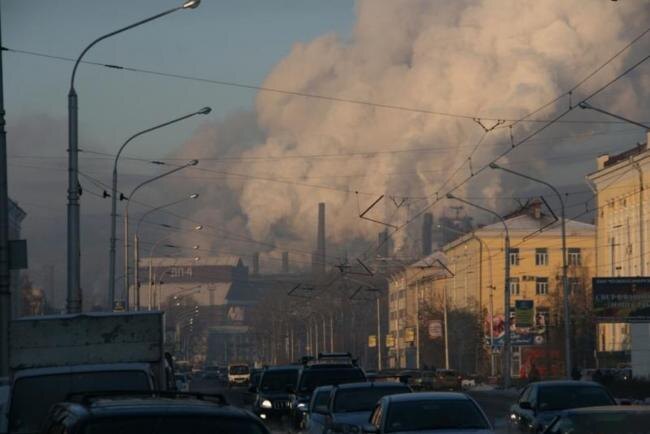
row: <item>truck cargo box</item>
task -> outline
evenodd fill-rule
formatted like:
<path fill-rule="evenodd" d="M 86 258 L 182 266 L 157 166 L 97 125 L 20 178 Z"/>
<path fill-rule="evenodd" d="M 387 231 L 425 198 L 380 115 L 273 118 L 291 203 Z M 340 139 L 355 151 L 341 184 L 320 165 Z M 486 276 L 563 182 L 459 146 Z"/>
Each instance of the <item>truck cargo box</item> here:
<path fill-rule="evenodd" d="M 129 312 L 127 313 L 97 313 L 32 317 L 11 321 L 9 330 L 10 366 L 11 371 L 32 368 L 93 364 L 141 362 L 159 363 L 163 358 L 164 344 L 163 312 Z"/>

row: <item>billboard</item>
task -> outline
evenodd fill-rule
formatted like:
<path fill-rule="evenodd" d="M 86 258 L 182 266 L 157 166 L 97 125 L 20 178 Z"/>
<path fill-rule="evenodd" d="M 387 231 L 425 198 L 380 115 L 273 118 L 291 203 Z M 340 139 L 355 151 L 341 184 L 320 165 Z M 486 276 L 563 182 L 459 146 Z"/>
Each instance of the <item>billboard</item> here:
<path fill-rule="evenodd" d="M 650 277 L 596 277 L 592 279 L 593 295 L 593 301 L 594 313 L 597 319 L 602 322 L 619 322 L 650 321 Z"/>
<path fill-rule="evenodd" d="M 407 342 L 415 342 L 416 338 L 416 331 L 414 327 L 406 327 L 404 330 L 404 341 Z"/>
<path fill-rule="evenodd" d="M 377 336 L 375 335 L 369 335 L 368 338 L 368 347 L 371 348 L 375 348 L 377 345 Z"/>
<path fill-rule="evenodd" d="M 434 339 L 441 338 L 443 335 L 443 330 L 442 321 L 440 320 L 430 320 L 428 326 L 428 334 L 430 339 Z"/>
<path fill-rule="evenodd" d="M 541 345 L 546 342 L 546 332 L 547 330 L 545 318 L 541 315 L 535 315 L 533 324 L 529 327 L 524 327 L 518 324 L 516 316 L 512 314 L 510 325 L 510 340 L 512 346 L 524 346 Z M 503 315 L 496 315 L 492 318 L 488 315 L 485 320 L 485 341 L 487 346 L 492 343 L 493 347 L 503 347 L 505 338 L 505 324 Z"/>
<path fill-rule="evenodd" d="M 535 317 L 534 312 L 534 300 L 515 300 L 515 322 L 518 327 L 523 328 L 529 328 L 533 326 Z"/>

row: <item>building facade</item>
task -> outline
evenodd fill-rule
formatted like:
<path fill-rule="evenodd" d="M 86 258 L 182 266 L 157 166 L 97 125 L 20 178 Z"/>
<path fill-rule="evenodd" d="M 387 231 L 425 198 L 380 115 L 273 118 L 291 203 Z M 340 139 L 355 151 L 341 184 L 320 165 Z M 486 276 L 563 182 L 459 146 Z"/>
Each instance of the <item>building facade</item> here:
<path fill-rule="evenodd" d="M 650 151 L 645 143 L 616 155 L 603 155 L 597 159 L 597 170 L 586 177 L 592 183 L 597 194 L 597 230 L 596 234 L 597 258 L 596 276 L 601 277 L 646 277 L 650 272 L 650 195 L 648 188 L 650 181 Z M 650 349 L 644 350 L 643 342 L 650 342 L 650 332 L 649 325 L 640 323 L 633 324 L 622 322 L 604 322 L 598 324 L 598 355 L 601 365 L 614 365 L 631 362 L 634 375 L 650 377 Z"/>
<path fill-rule="evenodd" d="M 448 271 L 446 276 L 419 270 L 416 266 L 406 275 L 407 285 L 391 284 L 391 318 L 405 318 L 403 322 L 394 321 L 395 335 L 409 334 L 403 329 L 415 326 L 414 306 L 416 292 L 420 291 L 420 354 L 430 358 L 429 362 L 438 367 L 444 365 L 466 372 L 483 372 L 495 374 L 500 365 L 498 353 L 503 344 L 505 305 L 505 232 L 501 222 L 482 227 L 447 244 L 442 249 Z M 505 218 L 510 234 L 510 280 L 508 287 L 511 297 L 510 314 L 513 348 L 512 375 L 517 376 L 526 371 L 531 362 L 540 357 L 539 349 L 543 347 L 545 352 L 544 366 L 551 376 L 563 371 L 560 365 L 563 337 L 561 325 L 562 299 L 562 242 L 559 222 L 542 212 L 540 204 L 535 203 Z M 594 241 L 595 227 L 591 224 L 567 220 L 566 225 L 569 284 L 573 306 L 583 322 L 587 320 L 585 308 L 590 302 L 590 291 L 596 256 Z M 515 322 L 516 307 L 520 302 L 532 307 L 533 323 L 520 327 Z M 446 339 L 437 332 L 440 321 L 449 323 Z M 427 347 L 437 347 L 438 356 L 427 355 Z M 589 347 L 588 342 L 580 342 L 576 337 L 574 347 Z M 405 367 L 407 357 L 400 357 L 399 366 Z M 486 351 L 474 352 L 473 346 L 483 347 Z M 423 317 L 423 306 L 429 317 Z M 396 344 L 406 345 L 398 339 Z"/>

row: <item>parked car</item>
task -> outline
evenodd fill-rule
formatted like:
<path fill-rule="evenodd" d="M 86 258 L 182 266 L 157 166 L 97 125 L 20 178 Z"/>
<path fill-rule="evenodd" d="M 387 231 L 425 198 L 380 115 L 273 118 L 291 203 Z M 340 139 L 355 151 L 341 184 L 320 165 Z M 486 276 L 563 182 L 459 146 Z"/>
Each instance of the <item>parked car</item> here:
<path fill-rule="evenodd" d="M 416 432 L 452 432 L 456 434 L 491 434 L 493 430 L 485 414 L 475 401 L 464 393 L 450 392 L 419 392 L 417 393 L 391 395 L 383 397 L 376 405 L 369 419 L 369 423 L 363 426 L 363 432 L 380 434 L 389 433 Z"/>
<path fill-rule="evenodd" d="M 603 386 L 595 382 L 575 381 L 543 381 L 529 384 L 521 393 L 517 402 L 511 406 L 510 415 L 510 422 L 523 433 L 538 433 L 543 431 L 558 414 L 567 409 L 607 405 L 616 405 L 615 400 Z"/>
<path fill-rule="evenodd" d="M 251 386 L 250 391 L 256 394 L 253 406 L 253 412 L 267 422 L 288 422 L 290 411 L 291 398 L 289 390 L 295 388 L 297 382 L 299 370 L 299 366 L 290 365 L 288 366 L 276 366 L 265 369 L 261 374 L 258 386 Z"/>
<path fill-rule="evenodd" d="M 325 425 L 328 411 L 330 396 L 330 392 L 335 386 L 327 385 L 316 388 L 312 394 L 312 398 L 307 409 L 302 426 L 310 434 L 323 434 L 325 431 Z"/>
<path fill-rule="evenodd" d="M 366 381 L 366 377 L 364 372 L 356 363 L 348 353 L 336 353 L 334 354 L 320 354 L 316 360 L 309 360 L 301 367 L 296 387 L 291 390 L 292 394 L 291 401 L 291 420 L 294 429 L 299 429 L 304 421 L 304 413 L 306 412 L 314 390 L 318 387 L 325 385 L 334 385 L 357 382 Z"/>
<path fill-rule="evenodd" d="M 431 390 L 438 391 L 458 391 L 462 390 L 462 377 L 455 370 L 447 369 L 439 369 L 435 371 L 435 376 L 433 379 L 431 386 Z"/>
<path fill-rule="evenodd" d="M 397 394 L 411 393 L 412 389 L 406 384 L 397 382 L 366 382 L 362 383 L 352 383 L 335 386 L 331 391 L 325 423 L 326 433 L 340 433 L 357 432 L 364 425 L 368 423 L 370 415 L 378 401 L 385 396 Z"/>
<path fill-rule="evenodd" d="M 573 434 L 588 433 L 611 434 L 638 434 L 642 428 L 646 433 L 650 428 L 650 406 L 600 406 L 566 410 L 557 415 L 546 429 L 543 434 Z"/>
<path fill-rule="evenodd" d="M 168 434 L 188 433 L 199 434 L 271 434 L 259 419 L 250 412 L 228 405 L 222 397 L 203 395 L 143 392 L 139 394 L 135 393 L 110 395 L 102 394 L 89 394 L 72 397 L 69 401 L 55 404 L 51 409 L 40 432 L 44 434 L 66 433 L 71 434 L 138 434 L 145 433 Z"/>

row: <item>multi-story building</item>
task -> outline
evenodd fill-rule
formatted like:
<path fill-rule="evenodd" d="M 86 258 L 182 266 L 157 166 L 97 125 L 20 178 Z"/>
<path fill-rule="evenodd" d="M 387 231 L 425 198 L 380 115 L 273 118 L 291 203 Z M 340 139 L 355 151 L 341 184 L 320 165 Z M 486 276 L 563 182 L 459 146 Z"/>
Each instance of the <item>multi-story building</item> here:
<path fill-rule="evenodd" d="M 449 331 L 459 336 L 448 337 L 451 367 L 464 370 L 486 368 L 490 359 L 483 353 L 470 354 L 473 349 L 467 348 L 461 351 L 452 347 L 456 342 L 471 348 L 469 333 L 476 334 L 476 329 L 483 330 L 483 343 L 491 342 L 495 351 L 503 344 L 505 280 L 505 234 L 502 222 L 482 227 L 442 247 L 449 273 L 442 279 L 435 269 L 424 270 L 416 264 L 411 265 L 408 272 L 400 274 L 402 280 L 395 280 L 391 285 L 390 295 L 392 328 L 399 335 L 406 334 L 410 339 L 409 327 L 415 327 L 414 311 L 416 291 L 420 293 L 419 311 L 424 304 L 434 318 L 423 318 L 420 312 L 420 328 L 428 329 L 430 322 L 446 310 L 462 327 L 449 325 Z M 535 325 L 524 329 L 513 327 L 513 376 L 520 375 L 522 363 L 528 364 L 540 355 L 538 350 L 543 346 L 546 352 L 546 358 L 553 357 L 552 361 L 544 364 L 554 372 L 561 372 L 562 335 L 560 326 L 562 303 L 562 246 L 560 224 L 542 211 L 539 202 L 506 216 L 506 221 L 510 234 L 510 281 L 508 286 L 511 297 L 510 315 L 514 324 L 515 306 L 518 300 L 533 301 Z M 577 307 L 587 306 L 590 301 L 589 294 L 595 261 L 594 225 L 567 219 L 566 228 L 569 283 L 573 305 Z M 420 346 L 434 345 L 435 340 L 420 340 Z M 399 366 L 407 366 L 406 357 L 400 357 Z M 406 343 L 397 339 L 396 345 L 403 349 Z M 469 327 L 468 321 L 477 323 L 477 327 Z M 498 367 L 498 361 L 493 358 L 491 363 Z M 433 363 L 439 364 L 443 360 L 439 357 Z M 580 341 L 573 344 L 580 347 Z M 403 275 L 408 282 L 405 286 Z"/>
<path fill-rule="evenodd" d="M 594 185 L 597 195 L 597 229 L 596 233 L 597 259 L 596 276 L 601 277 L 646 277 L 650 271 L 650 195 L 647 187 L 650 181 L 650 151 L 645 143 L 616 155 L 602 155 L 597 160 L 597 170 L 586 177 Z M 621 322 L 598 323 L 598 354 L 602 364 L 606 364 L 632 362 L 634 375 L 650 376 L 650 351 L 645 351 L 646 355 L 642 358 L 641 349 L 646 346 L 640 342 L 650 342 L 650 332 L 648 324 Z M 637 341 L 636 346 L 633 340 L 633 335 Z"/>

